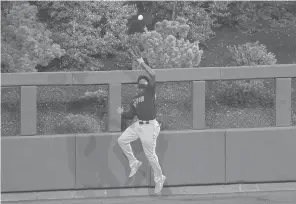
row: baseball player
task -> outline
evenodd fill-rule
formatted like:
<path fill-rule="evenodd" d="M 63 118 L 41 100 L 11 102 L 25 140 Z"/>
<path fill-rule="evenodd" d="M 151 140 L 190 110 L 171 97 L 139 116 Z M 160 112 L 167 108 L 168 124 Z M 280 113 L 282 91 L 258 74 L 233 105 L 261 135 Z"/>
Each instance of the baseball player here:
<path fill-rule="evenodd" d="M 140 56 L 137 60 L 141 67 L 143 67 L 148 72 L 148 77 L 143 75 L 138 77 L 138 94 L 133 98 L 133 102 L 130 106 L 130 112 L 124 112 L 122 108 L 118 106 L 117 113 L 122 115 L 122 117 L 128 119 L 132 120 L 136 116 L 138 120 L 128 127 L 118 139 L 118 143 L 128 159 L 131 170 L 129 177 L 133 177 L 136 173 L 142 163 L 136 159 L 133 153 L 130 143 L 140 138 L 143 148 L 145 154 L 153 169 L 154 174 L 155 188 L 155 194 L 160 194 L 166 177 L 162 174 L 162 170 L 160 165 L 155 151 L 157 138 L 160 132 L 160 126 L 156 119 L 156 108 L 155 104 L 156 88 L 155 73 L 149 66 L 145 64 L 144 60 Z"/>

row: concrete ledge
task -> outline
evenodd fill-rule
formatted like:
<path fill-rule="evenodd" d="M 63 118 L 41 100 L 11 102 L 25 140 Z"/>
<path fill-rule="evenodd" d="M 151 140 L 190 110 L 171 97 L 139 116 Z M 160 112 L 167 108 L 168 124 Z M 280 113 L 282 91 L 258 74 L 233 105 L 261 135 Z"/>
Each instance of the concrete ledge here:
<path fill-rule="evenodd" d="M 245 66 L 233 67 L 204 67 L 196 69 L 197 68 L 185 68 L 171 69 L 168 73 L 167 69 L 159 69 L 155 70 L 157 78 L 157 82 L 180 81 L 226 80 L 230 80 L 235 79 L 239 80 L 246 79 L 280 78 L 291 78 L 296 77 L 296 64 L 277 64 L 275 65 L 262 65 L 254 67 Z M 121 71 L 118 70 L 114 71 L 101 71 L 79 72 L 63 72 L 53 73 L 49 72 L 37 73 L 6 73 L 2 74 L 2 79 L 1 86 L 12 86 L 53 85 L 96 84 L 99 82 L 101 84 L 108 84 L 116 81 L 119 83 L 135 83 L 138 76 L 145 73 L 143 70 L 129 70 Z"/>
<path fill-rule="evenodd" d="M 126 197 L 149 196 L 154 196 L 153 191 L 155 190 L 152 188 L 129 188 L 127 189 L 116 189 L 86 190 L 66 191 L 44 192 L 20 193 L 5 193 L 1 195 L 1 201 L 6 202 L 28 201 L 49 200 L 63 200 L 76 199 L 103 198 Z M 172 187 L 164 187 L 162 194 L 164 196 L 175 195 L 173 196 L 184 195 L 215 195 L 244 193 L 261 192 L 286 191 L 296 191 L 296 182 L 289 182 L 287 183 L 271 183 L 249 184 L 216 185 L 206 186 L 194 186 Z"/>

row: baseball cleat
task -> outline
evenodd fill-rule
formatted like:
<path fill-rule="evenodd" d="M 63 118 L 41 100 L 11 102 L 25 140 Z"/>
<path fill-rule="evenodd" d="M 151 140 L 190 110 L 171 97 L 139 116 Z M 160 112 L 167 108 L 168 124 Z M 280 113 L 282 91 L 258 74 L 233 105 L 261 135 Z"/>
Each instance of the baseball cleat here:
<path fill-rule="evenodd" d="M 142 164 L 142 163 L 143 162 L 140 161 L 136 162 L 136 163 L 132 165 L 131 170 L 129 177 L 130 178 L 134 176 L 139 168 Z"/>
<path fill-rule="evenodd" d="M 164 177 L 163 175 L 162 178 L 160 181 L 156 182 L 155 189 L 154 193 L 155 191 L 155 194 L 160 194 L 163 187 L 164 183 L 166 179 L 165 175 Z"/>

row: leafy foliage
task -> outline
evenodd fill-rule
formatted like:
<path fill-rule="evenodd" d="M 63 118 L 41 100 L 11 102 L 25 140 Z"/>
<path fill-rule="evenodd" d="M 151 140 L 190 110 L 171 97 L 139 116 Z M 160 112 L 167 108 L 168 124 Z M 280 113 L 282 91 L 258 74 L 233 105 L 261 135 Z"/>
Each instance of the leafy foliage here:
<path fill-rule="evenodd" d="M 198 40 L 203 43 L 215 34 L 212 29 L 212 27 L 220 26 L 217 23 L 217 18 L 227 16 L 227 8 L 228 2 L 213 1 L 209 2 L 177 1 L 153 1 L 144 3 L 144 10 L 150 10 L 150 15 L 152 16 L 154 24 L 160 21 L 165 20 L 175 20 L 178 16 L 189 20 L 187 23 L 191 28 L 187 36 L 190 41 L 194 41 Z"/>
<path fill-rule="evenodd" d="M 36 71 L 35 67 L 38 65 L 46 66 L 52 59 L 61 57 L 65 52 L 59 45 L 53 42 L 51 33 L 42 23 L 38 22 L 36 16 L 38 11 L 37 7 L 25 2 L 10 2 L 9 7 L 5 10 L 1 20 L 1 42 L 2 46 L 1 55 L 2 59 L 1 66 L 1 72 L 32 72 Z"/>
<path fill-rule="evenodd" d="M 215 100 L 220 101 L 228 105 L 251 104 L 265 104 L 270 103 L 273 99 L 274 94 L 273 92 L 272 85 L 273 81 L 270 79 L 266 80 L 244 80 L 224 81 L 216 82 L 217 93 L 212 95 L 216 97 Z M 253 67 L 259 65 L 269 65 L 276 64 L 277 61 L 275 56 L 273 53 L 267 52 L 266 46 L 261 44 L 260 45 L 258 41 L 254 43 L 247 43 L 242 45 L 236 46 L 229 46 L 228 48 L 231 54 L 233 61 L 232 65 L 237 66 L 248 66 Z"/>
<path fill-rule="evenodd" d="M 104 90 L 98 90 L 94 92 L 88 91 L 83 95 L 77 98 L 77 100 L 73 101 L 70 106 L 71 109 L 75 110 L 79 109 L 83 107 L 91 106 L 95 106 L 97 108 L 95 109 L 105 108 L 107 107 L 108 101 L 108 92 Z"/>
<path fill-rule="evenodd" d="M 164 20 L 175 21 L 178 16 L 187 19 L 186 23 L 190 28 L 186 37 L 190 42 L 198 41 L 203 44 L 214 35 L 213 27 L 224 25 L 237 25 L 241 28 L 251 30 L 260 24 L 260 20 L 268 19 L 272 25 L 282 27 L 296 22 L 296 18 L 291 13 L 290 8 L 296 3 L 290 2 L 223 2 L 219 1 L 201 2 L 179 1 L 126 2 L 82 1 L 78 2 L 64 1 L 32 1 L 28 2 L 2 2 L 2 72 L 14 72 L 18 70 L 29 71 L 36 71 L 36 65 L 39 72 L 50 67 L 49 71 L 98 70 L 109 70 L 102 64 L 111 58 L 118 69 L 126 69 L 131 66 L 131 62 L 126 53 L 126 49 L 130 47 L 133 42 L 139 41 L 138 35 L 127 35 L 128 21 L 135 16 L 140 8 L 151 20 L 148 30 L 153 30 L 156 23 Z"/>
<path fill-rule="evenodd" d="M 215 35 L 215 34 L 212 29 L 216 27 L 219 27 L 220 25 L 217 20 L 221 17 L 228 16 L 229 14 L 227 11 L 227 7 L 228 3 L 227 1 L 223 2 L 219 1 L 214 1 L 212 2 L 185 2 L 188 3 L 184 5 L 181 15 L 182 16 L 189 19 L 188 24 L 190 26 L 191 30 L 188 35 L 188 39 L 193 40 L 198 40 L 203 43 L 208 40 L 213 36 Z"/>
<path fill-rule="evenodd" d="M 76 114 L 78 115 L 70 114 L 66 116 L 63 119 L 59 125 L 58 123 L 56 129 L 55 127 L 55 132 L 59 134 L 79 133 L 91 133 L 102 132 L 103 126 L 103 124 L 101 124 L 94 118 L 90 116 L 86 115 Z"/>
<path fill-rule="evenodd" d="M 126 25 L 129 18 L 137 13 L 137 9 L 133 6 L 125 5 L 121 2 L 89 1 L 80 1 L 76 2 L 70 1 L 56 1 L 52 2 L 38 2 L 36 3 L 40 10 L 40 19 L 46 23 L 52 31 L 54 40 L 66 50 L 66 55 L 62 59 L 60 67 L 70 68 L 74 66 L 79 70 L 101 70 L 103 67 L 102 60 L 112 56 L 117 56 L 121 61 L 122 58 L 127 59 L 125 51 L 125 44 L 128 38 L 126 33 L 127 29 Z"/>
<path fill-rule="evenodd" d="M 228 46 L 228 48 L 234 61 L 234 65 L 237 66 L 246 66 L 265 65 L 270 65 L 278 63 L 274 54 L 270 52 L 267 52 L 266 46 L 261 44 L 260 45 L 258 41 L 254 43 L 247 43 L 242 45 L 236 46 Z"/>
<path fill-rule="evenodd" d="M 176 21 L 169 21 L 165 20 L 157 23 L 155 27 L 155 31 L 150 31 L 146 30 L 141 36 L 141 41 L 143 45 L 144 49 L 143 53 L 143 57 L 146 58 L 150 66 L 155 69 L 166 68 L 183 68 L 196 67 L 199 65 L 203 51 L 199 49 L 198 41 L 191 43 L 187 40 L 185 40 L 189 32 L 190 26 L 186 24 L 186 20 L 183 18 L 177 18 Z M 138 66 L 138 64 L 134 62 L 133 66 Z"/>
<path fill-rule="evenodd" d="M 286 1 L 239 1 L 235 2 L 230 2 L 228 5 L 228 9 L 229 15 L 224 16 L 220 16 L 219 22 L 225 25 L 232 26 L 236 26 L 241 29 L 241 31 L 248 33 L 256 32 L 262 27 L 262 23 L 266 23 L 272 25 L 276 24 L 282 27 L 284 25 L 289 25 L 289 23 L 295 23 L 295 17 L 292 13 L 288 11 L 289 6 L 294 4 L 292 2 Z"/>

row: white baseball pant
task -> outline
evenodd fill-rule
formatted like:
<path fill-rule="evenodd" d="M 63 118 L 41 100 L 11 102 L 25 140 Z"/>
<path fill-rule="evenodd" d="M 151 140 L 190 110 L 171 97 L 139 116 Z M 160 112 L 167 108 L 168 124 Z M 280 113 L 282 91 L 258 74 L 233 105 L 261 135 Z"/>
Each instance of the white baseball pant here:
<path fill-rule="evenodd" d="M 162 177 L 162 170 L 159 163 L 158 158 L 155 151 L 157 138 L 160 132 L 160 127 L 159 123 L 155 120 L 151 120 L 150 119 L 149 124 L 139 124 L 139 121 L 136 122 L 129 126 L 118 139 L 118 143 L 121 148 L 125 154 L 129 161 L 129 165 L 131 168 L 133 164 L 138 161 L 135 157 L 132 150 L 130 143 L 140 138 L 143 148 L 145 154 L 148 160 L 149 161 L 154 173 L 154 179 L 155 183 L 159 181 Z"/>

